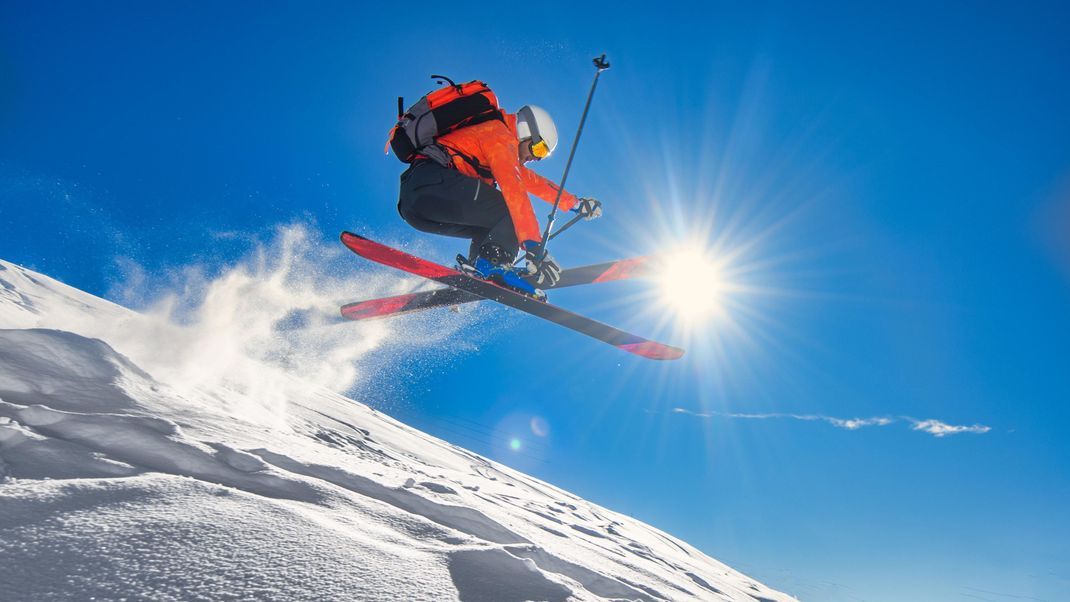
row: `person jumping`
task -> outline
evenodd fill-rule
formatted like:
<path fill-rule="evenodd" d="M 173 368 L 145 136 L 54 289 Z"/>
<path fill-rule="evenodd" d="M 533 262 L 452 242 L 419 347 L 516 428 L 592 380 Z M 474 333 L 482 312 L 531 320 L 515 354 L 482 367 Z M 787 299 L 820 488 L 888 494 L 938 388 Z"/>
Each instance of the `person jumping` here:
<path fill-rule="evenodd" d="M 398 125 L 392 130 L 390 144 L 399 158 L 412 164 L 401 174 L 398 210 L 405 222 L 421 231 L 471 240 L 467 256 L 457 255 L 458 267 L 470 275 L 494 281 L 542 299 L 541 288 L 553 286 L 560 277 L 560 267 L 551 255 L 542 252 L 539 224 L 527 194 L 532 194 L 551 204 L 559 197 L 558 209 L 574 211 L 588 220 L 602 216 L 601 202 L 590 198 L 578 198 L 527 168 L 525 164 L 549 157 L 558 143 L 556 126 L 548 113 L 537 105 L 524 105 L 513 115 L 498 108 L 495 96 L 481 81 L 458 85 L 445 78 L 451 87 L 437 90 L 400 115 Z M 526 261 L 523 266 L 513 267 L 521 250 Z"/>

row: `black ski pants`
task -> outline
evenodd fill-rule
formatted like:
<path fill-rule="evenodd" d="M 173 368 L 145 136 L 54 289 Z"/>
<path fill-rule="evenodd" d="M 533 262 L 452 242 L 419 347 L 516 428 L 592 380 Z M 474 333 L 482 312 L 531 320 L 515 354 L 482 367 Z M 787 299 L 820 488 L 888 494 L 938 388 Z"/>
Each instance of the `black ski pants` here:
<path fill-rule="evenodd" d="M 417 230 L 453 237 L 470 239 L 469 260 L 474 259 L 478 254 L 481 246 L 486 243 L 497 243 L 510 257 L 515 256 L 519 249 L 513 223 L 504 198 L 499 190 L 477 178 L 467 176 L 454 169 L 444 167 L 432 161 L 418 161 L 401 174 L 398 210 L 402 218 Z"/>

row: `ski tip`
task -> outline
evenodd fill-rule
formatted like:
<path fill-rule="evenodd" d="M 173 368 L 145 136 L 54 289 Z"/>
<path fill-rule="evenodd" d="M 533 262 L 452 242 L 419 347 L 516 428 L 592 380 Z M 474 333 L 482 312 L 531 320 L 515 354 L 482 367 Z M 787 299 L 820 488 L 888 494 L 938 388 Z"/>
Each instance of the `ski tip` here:
<path fill-rule="evenodd" d="M 673 360 L 681 358 L 684 354 L 684 350 L 679 348 L 652 341 L 646 341 L 642 342 L 617 345 L 620 349 L 636 355 L 650 359 L 661 360 Z"/>
<path fill-rule="evenodd" d="M 592 280 L 592 283 L 598 283 L 629 279 L 639 277 L 643 275 L 650 269 L 651 258 L 642 256 L 618 261 L 612 263 L 609 268 Z"/>

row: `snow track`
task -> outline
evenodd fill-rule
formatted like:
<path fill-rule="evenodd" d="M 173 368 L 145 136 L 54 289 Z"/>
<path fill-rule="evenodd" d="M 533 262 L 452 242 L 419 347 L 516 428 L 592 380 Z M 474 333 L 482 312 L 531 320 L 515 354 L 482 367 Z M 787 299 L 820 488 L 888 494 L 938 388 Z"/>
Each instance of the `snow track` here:
<path fill-rule="evenodd" d="M 790 600 L 661 532 L 415 430 L 352 400 L 292 378 L 284 414 L 250 421 L 234 408 L 264 408 L 242 388 L 195 389 L 161 381 L 103 340 L 56 327 L 96 321 L 91 333 L 99 334 L 102 319 L 125 325 L 124 341 L 136 334 L 138 316 L 13 265 L 0 264 L 0 392 L 0 600 L 72 599 L 409 600 L 517 601 L 528 600 Z M 272 373 L 273 382 L 290 377 Z M 49 321 L 58 310 L 64 319 Z"/>

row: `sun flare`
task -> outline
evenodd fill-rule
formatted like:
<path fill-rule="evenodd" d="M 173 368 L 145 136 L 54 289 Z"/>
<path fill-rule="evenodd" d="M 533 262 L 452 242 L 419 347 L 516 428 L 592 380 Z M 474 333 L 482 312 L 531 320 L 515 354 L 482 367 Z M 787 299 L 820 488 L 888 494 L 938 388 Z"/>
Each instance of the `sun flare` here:
<path fill-rule="evenodd" d="M 672 308 L 679 318 L 690 323 L 703 321 L 721 311 L 721 297 L 724 287 L 723 277 L 717 263 L 700 247 L 695 246 L 681 249 L 663 256 L 663 264 L 657 279 L 661 299 Z"/>

